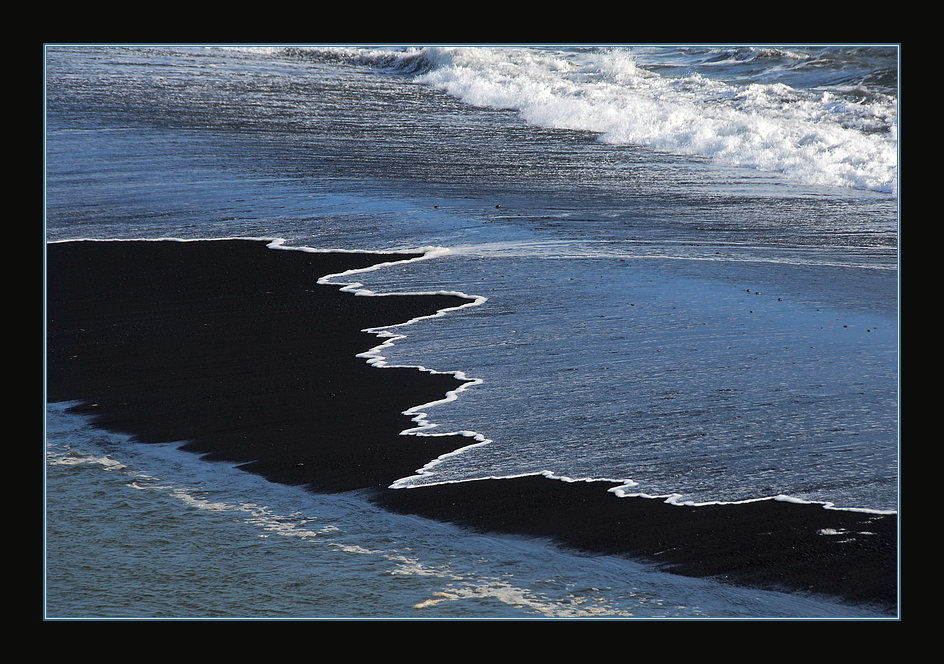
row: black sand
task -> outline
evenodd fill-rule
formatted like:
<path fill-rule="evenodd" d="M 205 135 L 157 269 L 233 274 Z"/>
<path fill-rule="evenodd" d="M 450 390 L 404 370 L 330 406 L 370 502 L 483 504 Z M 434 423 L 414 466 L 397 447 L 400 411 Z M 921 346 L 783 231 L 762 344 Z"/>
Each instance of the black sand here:
<path fill-rule="evenodd" d="M 316 283 L 321 276 L 391 260 L 391 255 L 271 250 L 262 241 L 222 240 L 193 242 L 72 242 L 47 245 L 47 397 L 50 402 L 73 401 L 101 427 L 131 435 L 143 442 L 187 441 L 185 448 L 209 459 L 230 461 L 271 480 L 324 492 L 366 491 L 378 506 L 489 531 L 546 538 L 589 552 L 625 555 L 656 562 L 679 574 L 718 577 L 739 584 L 830 596 L 895 614 L 897 606 L 897 516 L 847 512 L 769 500 L 737 506 L 673 507 L 659 500 L 616 498 L 609 483 L 567 483 L 540 477 L 479 481 L 404 490 L 386 488 L 440 455 L 468 444 L 467 438 L 399 436 L 413 424 L 403 410 L 441 398 L 461 384 L 452 377 L 409 369 L 375 368 L 355 356 L 380 342 L 362 329 L 402 322 L 466 302 L 452 295 L 359 297 Z"/>

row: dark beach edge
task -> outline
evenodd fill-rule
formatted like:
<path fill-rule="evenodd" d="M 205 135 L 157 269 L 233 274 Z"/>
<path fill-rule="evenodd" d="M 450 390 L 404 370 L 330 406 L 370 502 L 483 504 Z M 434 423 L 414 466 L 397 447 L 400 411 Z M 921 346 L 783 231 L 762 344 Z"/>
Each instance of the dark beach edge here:
<path fill-rule="evenodd" d="M 898 606 L 898 515 L 831 510 L 820 505 L 768 500 L 733 505 L 675 506 L 658 499 L 615 497 L 608 482 L 566 482 L 539 476 L 466 482 L 396 490 L 387 487 L 438 457 L 470 443 L 464 436 L 400 436 L 415 425 L 404 411 L 440 399 L 463 384 L 456 376 L 402 368 L 377 369 L 356 356 L 380 344 L 378 337 L 363 330 L 397 324 L 472 302 L 459 295 L 399 295 L 358 298 L 318 281 L 321 277 L 422 255 L 345 252 L 272 251 L 263 240 L 207 240 L 199 241 L 78 241 L 47 244 L 46 401 L 79 403 L 72 410 L 88 415 L 98 427 L 127 434 L 142 442 L 187 441 L 183 448 L 209 459 L 228 461 L 270 480 L 323 492 L 362 491 L 376 506 L 488 532 L 545 538 L 588 553 L 628 556 L 653 562 L 677 574 L 717 578 L 740 585 L 831 597 L 894 616 Z"/>

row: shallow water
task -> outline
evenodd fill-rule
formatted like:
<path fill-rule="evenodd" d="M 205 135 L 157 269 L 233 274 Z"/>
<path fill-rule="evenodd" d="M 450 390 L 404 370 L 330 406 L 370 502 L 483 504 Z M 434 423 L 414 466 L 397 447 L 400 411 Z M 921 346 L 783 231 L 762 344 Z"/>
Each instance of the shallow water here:
<path fill-rule="evenodd" d="M 47 545 L 46 594 L 47 618 L 336 618 L 515 619 L 595 617 L 675 618 L 785 616 L 829 617 L 870 616 L 870 612 L 818 600 L 743 589 L 661 573 L 652 567 L 616 558 L 577 555 L 540 542 L 470 534 L 442 524 L 380 512 L 356 495 L 313 495 L 295 488 L 276 485 L 223 464 L 204 462 L 169 445 L 132 445 L 123 438 L 96 430 L 59 407 L 50 407 L 47 427 Z"/>

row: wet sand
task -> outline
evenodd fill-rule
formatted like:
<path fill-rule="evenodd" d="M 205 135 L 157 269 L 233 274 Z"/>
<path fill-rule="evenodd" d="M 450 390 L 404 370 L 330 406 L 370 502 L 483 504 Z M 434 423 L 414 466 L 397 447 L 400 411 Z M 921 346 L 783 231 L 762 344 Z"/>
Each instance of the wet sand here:
<path fill-rule="evenodd" d="M 450 522 L 483 531 L 544 538 L 589 552 L 630 556 L 654 562 L 680 574 L 717 577 L 738 584 L 823 595 L 874 606 L 892 616 L 897 606 L 897 515 L 841 511 L 771 500 L 724 506 L 678 507 L 656 499 L 616 498 L 609 482 L 569 483 L 538 476 L 393 490 L 386 487 L 441 455 L 469 444 L 462 436 L 400 436 L 414 425 L 403 410 L 439 399 L 462 384 L 452 376 L 398 368 L 375 368 L 355 356 L 379 344 L 377 337 L 361 330 L 402 322 L 468 301 L 448 294 L 357 297 L 316 281 L 322 276 L 393 260 L 391 254 L 331 253 L 273 250 L 257 239 L 190 242 L 67 242 L 47 245 L 47 400 L 81 402 L 74 410 L 90 416 L 97 425 L 148 442 L 187 441 L 184 448 L 212 460 L 228 461 L 273 481 L 325 492 L 361 491 L 382 508 Z"/>

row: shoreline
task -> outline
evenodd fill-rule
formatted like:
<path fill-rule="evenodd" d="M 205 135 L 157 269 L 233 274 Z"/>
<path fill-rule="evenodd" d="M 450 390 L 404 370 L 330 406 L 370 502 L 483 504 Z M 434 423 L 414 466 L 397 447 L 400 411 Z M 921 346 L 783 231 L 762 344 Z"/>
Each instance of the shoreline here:
<path fill-rule="evenodd" d="M 414 423 L 404 411 L 441 399 L 467 382 L 456 375 L 423 372 L 411 367 L 374 367 L 362 356 L 381 342 L 366 329 L 390 326 L 473 302 L 472 298 L 448 294 L 392 295 L 359 298 L 319 281 L 325 276 L 422 254 L 272 251 L 265 240 L 230 239 L 194 241 L 78 241 L 47 244 L 47 397 L 50 402 L 80 401 L 72 411 L 89 415 L 97 426 L 131 435 L 140 442 L 188 441 L 182 448 L 210 460 L 225 460 L 272 481 L 322 492 L 364 491 L 376 506 L 484 531 L 549 539 L 566 546 L 603 555 L 628 555 L 685 575 L 720 578 L 741 585 L 816 594 L 874 607 L 891 616 L 897 611 L 897 515 L 856 512 L 774 500 L 692 507 L 667 504 L 661 499 L 613 496 L 611 482 L 568 482 L 537 476 L 393 489 L 386 488 L 440 456 L 470 444 L 465 436 L 401 436 Z"/>

